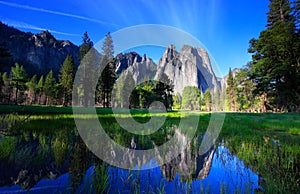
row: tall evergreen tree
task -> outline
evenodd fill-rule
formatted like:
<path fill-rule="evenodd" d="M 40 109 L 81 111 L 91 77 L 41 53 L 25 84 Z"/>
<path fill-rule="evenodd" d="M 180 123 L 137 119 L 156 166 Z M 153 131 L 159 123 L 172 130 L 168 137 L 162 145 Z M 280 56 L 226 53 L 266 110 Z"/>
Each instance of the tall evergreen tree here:
<path fill-rule="evenodd" d="M 269 9 L 269 10 L 267 13 L 267 26 L 268 28 L 272 28 L 276 26 L 283 22 L 293 22 L 293 17 L 291 14 L 292 11 L 291 4 L 289 0 L 270 0 Z"/>
<path fill-rule="evenodd" d="M 93 46 L 93 43 L 90 38 L 87 32 L 85 32 L 82 38 L 82 44 L 80 46 L 80 59 L 81 61 Z"/>
<path fill-rule="evenodd" d="M 56 89 L 55 84 L 56 86 L 56 81 L 53 75 L 52 69 L 47 75 L 45 79 L 44 86 L 44 91 L 46 96 L 46 100 L 45 104 L 48 105 L 50 104 L 50 99 L 53 103 L 53 101 L 56 95 Z"/>
<path fill-rule="evenodd" d="M 251 76 L 256 82 L 256 89 L 254 92 L 261 97 L 263 111 L 267 111 L 267 108 L 274 109 L 295 110 L 296 106 L 300 111 L 300 67 L 299 63 L 300 59 L 300 39 L 296 32 L 295 19 L 293 15 L 293 10 L 288 0 L 271 0 L 269 6 L 269 11 L 267 14 L 268 21 L 267 25 L 267 29 L 260 33 L 259 39 L 255 40 L 255 39 L 250 40 L 250 47 L 248 51 L 252 53 Z"/>
<path fill-rule="evenodd" d="M 104 69 L 103 70 L 100 77 L 98 81 L 97 91 L 98 95 L 100 95 L 103 106 L 104 107 L 109 107 L 111 103 L 111 95 L 115 81 L 116 81 L 116 70 L 115 61 L 113 58 L 114 50 L 113 41 L 111 36 L 109 32 L 105 38 L 102 47 L 102 57 L 100 69 Z"/>
<path fill-rule="evenodd" d="M 73 85 L 75 73 L 74 70 L 74 66 L 73 57 L 69 55 L 68 55 L 65 60 L 61 68 L 60 75 L 60 81 L 63 93 L 63 105 L 66 106 L 70 104 L 72 92 Z"/>
<path fill-rule="evenodd" d="M 102 53 L 104 57 L 106 57 L 107 60 L 109 60 L 113 58 L 114 56 L 114 47 L 112 38 L 110 32 L 108 32 L 104 40 L 102 47 Z"/>
<path fill-rule="evenodd" d="M 10 104 L 12 95 L 13 95 L 13 87 L 12 83 L 11 78 L 12 77 L 8 76 L 7 72 L 4 72 L 2 76 L 3 81 L 3 85 L 2 92 L 3 96 L 2 103 L 6 104 Z"/>
<path fill-rule="evenodd" d="M 230 68 L 227 80 L 226 97 L 228 109 L 231 111 L 236 111 L 237 109 L 237 95 L 236 88 L 237 88 L 232 72 Z"/>
<path fill-rule="evenodd" d="M 212 103 L 212 97 L 211 93 L 209 89 L 207 89 L 204 94 L 204 98 L 203 96 L 206 108 L 207 111 L 211 111 Z"/>
<path fill-rule="evenodd" d="M 41 100 L 43 93 L 44 89 L 43 91 L 44 85 L 44 79 L 43 75 L 42 75 L 39 80 L 37 84 L 37 88 L 36 86 L 38 97 L 38 104 L 41 104 Z"/>
<path fill-rule="evenodd" d="M 101 75 L 99 79 L 99 83 L 97 89 L 98 89 L 98 93 L 102 102 L 103 107 L 109 107 L 111 102 L 111 93 L 113 89 L 114 84 L 116 80 L 115 65 L 115 64 L 114 60 L 111 60 L 106 66 L 102 72 Z"/>
<path fill-rule="evenodd" d="M 79 74 L 81 84 L 78 89 L 77 87 L 78 95 L 81 98 L 78 100 L 83 102 L 78 102 L 79 104 L 82 103 L 85 107 L 93 104 L 91 100 L 94 94 L 93 93 L 93 88 L 90 87 L 94 84 L 92 84 L 96 78 L 97 66 L 99 64 L 97 64 L 100 60 L 98 54 L 98 52 L 93 47 L 93 43 L 90 39 L 87 32 L 85 32 L 82 40 L 82 44 L 80 46 L 80 64 L 79 68 L 80 76 Z"/>
<path fill-rule="evenodd" d="M 11 70 L 12 72 L 12 81 L 13 85 L 15 88 L 15 104 L 22 103 L 24 100 L 22 95 L 26 88 L 26 86 L 25 84 L 27 80 L 27 74 L 23 66 L 20 66 L 17 62 L 14 67 L 13 66 Z M 21 93 L 21 95 L 18 94 Z"/>
<path fill-rule="evenodd" d="M 35 74 L 30 80 L 30 81 L 26 83 L 27 87 L 29 91 L 29 95 L 30 97 L 29 102 L 30 104 L 34 104 L 36 100 L 37 90 L 37 77 Z"/>
<path fill-rule="evenodd" d="M 115 95 L 116 95 L 115 98 L 117 107 L 125 108 L 129 108 L 130 104 L 130 98 L 132 91 L 130 90 L 134 89 L 135 83 L 135 82 L 130 72 L 126 73 L 122 73 L 118 79 L 117 79 Z"/>
<path fill-rule="evenodd" d="M 219 107 L 221 111 L 225 111 L 226 109 L 226 83 L 223 83 L 222 88 L 220 94 L 220 98 Z"/>
<path fill-rule="evenodd" d="M 215 111 L 221 110 L 220 109 L 220 105 L 221 107 L 220 102 L 220 95 L 221 97 L 220 91 L 220 87 L 219 89 L 218 85 L 214 93 L 213 98 L 213 107 Z"/>
<path fill-rule="evenodd" d="M 251 79 L 249 79 L 249 69 L 247 68 L 242 68 L 237 74 L 235 78 L 236 80 L 236 84 L 238 85 L 237 90 L 238 100 L 237 98 L 239 110 L 244 111 L 249 111 L 254 108 L 255 103 L 255 99 L 253 96 L 253 92 L 255 88 L 253 83 Z"/>

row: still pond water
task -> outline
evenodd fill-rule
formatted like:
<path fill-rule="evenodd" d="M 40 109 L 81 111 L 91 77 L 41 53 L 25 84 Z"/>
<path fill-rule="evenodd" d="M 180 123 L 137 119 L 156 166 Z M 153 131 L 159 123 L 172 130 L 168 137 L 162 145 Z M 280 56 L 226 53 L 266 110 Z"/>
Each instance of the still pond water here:
<path fill-rule="evenodd" d="M 71 128 L 66 124 L 54 129 L 46 129 L 42 130 L 40 125 L 37 130 L 23 130 L 23 132 L 0 136 L 1 147 L 0 166 L 0 193 L 231 193 L 235 192 L 242 193 L 252 193 L 263 190 L 260 184 L 264 179 L 259 175 L 251 170 L 251 168 L 245 165 L 244 161 L 235 156 L 227 147 L 224 139 L 220 140 L 214 145 L 204 154 L 200 155 L 193 146 L 188 146 L 176 157 L 171 162 L 159 167 L 143 170 L 137 170 L 137 168 L 130 170 L 123 169 L 108 165 L 93 155 L 87 148 L 78 134 L 76 128 Z M 136 142 L 137 148 L 143 147 L 135 137 L 126 136 L 124 142 Z M 157 163 L 156 158 L 152 158 L 149 163 L 145 164 L 142 168 L 147 168 L 147 165 L 152 166 Z M 193 145 L 199 145 L 200 138 L 195 138 L 192 142 Z"/>

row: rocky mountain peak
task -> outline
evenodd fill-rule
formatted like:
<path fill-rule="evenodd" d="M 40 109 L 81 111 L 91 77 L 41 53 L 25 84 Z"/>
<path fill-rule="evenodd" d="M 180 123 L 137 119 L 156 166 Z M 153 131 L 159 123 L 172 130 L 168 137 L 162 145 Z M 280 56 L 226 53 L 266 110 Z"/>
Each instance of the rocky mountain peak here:
<path fill-rule="evenodd" d="M 52 39 L 55 39 L 53 35 L 47 30 L 43 31 L 38 35 L 43 39 L 46 40 Z"/>
<path fill-rule="evenodd" d="M 116 72 L 119 76 L 123 71 L 126 75 L 129 72 L 133 77 L 133 78 L 137 84 L 141 82 L 146 78 L 150 79 L 154 77 L 155 75 L 156 69 L 156 65 L 152 60 L 152 59 L 146 57 L 145 53 L 142 58 L 138 53 L 134 52 L 130 52 L 130 53 L 123 54 L 121 53 L 116 56 Z"/>
<path fill-rule="evenodd" d="M 220 87 L 220 84 L 215 75 L 212 69 L 211 64 L 208 53 L 204 49 L 200 48 L 196 48 L 191 46 L 185 45 L 182 47 L 179 53 L 176 50 L 174 45 L 169 45 L 166 49 L 162 58 L 159 60 L 157 73 L 156 78 L 163 73 L 167 75 L 173 83 L 174 87 L 174 92 L 177 93 L 177 92 L 181 94 L 185 86 L 195 86 L 199 88 L 203 93 L 207 89 L 214 90 L 217 86 Z"/>
<path fill-rule="evenodd" d="M 171 45 L 168 46 L 163 55 L 161 59 L 161 62 L 163 62 L 167 63 L 173 60 L 178 54 L 177 50 L 176 52 L 176 48 L 175 46 L 171 44 Z"/>
<path fill-rule="evenodd" d="M 146 61 L 147 59 L 146 54 L 144 54 L 142 58 L 142 62 Z"/>
<path fill-rule="evenodd" d="M 67 55 L 73 55 L 76 67 L 79 63 L 79 47 L 75 45 L 69 41 L 60 40 L 56 40 L 54 36 L 48 31 L 43 31 L 38 34 L 26 33 L 12 27 L 10 27 L 0 22 L 0 41 L 9 51 L 12 56 L 11 59 L 11 65 L 17 62 L 24 67 L 29 75 L 30 76 L 35 74 L 40 75 L 45 75 L 51 70 L 53 71 L 54 75 L 58 75 L 61 66 L 65 59 Z M 4 69 L 4 71 L 8 71 L 11 69 Z"/>

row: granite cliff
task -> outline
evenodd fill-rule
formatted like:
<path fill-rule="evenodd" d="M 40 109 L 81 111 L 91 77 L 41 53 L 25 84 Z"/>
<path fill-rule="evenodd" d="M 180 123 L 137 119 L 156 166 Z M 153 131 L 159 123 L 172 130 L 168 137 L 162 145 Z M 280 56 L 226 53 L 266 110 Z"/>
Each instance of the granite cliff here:
<path fill-rule="evenodd" d="M 121 74 L 121 72 L 130 72 L 133 76 L 136 83 L 141 82 L 146 78 L 153 79 L 158 79 L 162 73 L 167 75 L 172 82 L 174 86 L 174 93 L 182 93 L 184 87 L 189 86 L 196 86 L 204 93 L 206 89 L 214 90 L 218 87 L 221 88 L 221 83 L 215 75 L 212 68 L 209 57 L 207 53 L 204 49 L 199 48 L 195 48 L 187 45 L 183 46 L 179 53 L 177 52 L 175 46 L 171 45 L 167 47 L 163 55 L 159 61 L 157 66 L 151 58 L 146 58 L 146 54 L 142 57 L 135 52 L 131 52 L 126 54 L 119 54 L 115 57 L 117 62 L 116 64 L 117 74 Z"/>
<path fill-rule="evenodd" d="M 4 45 L 12 56 L 9 62 L 12 65 L 17 62 L 21 65 L 23 65 L 30 76 L 34 74 L 43 75 L 47 74 L 52 68 L 54 75 L 58 75 L 61 66 L 65 59 L 67 55 L 72 55 L 74 58 L 75 65 L 78 65 L 79 47 L 67 40 L 57 40 L 51 33 L 47 31 L 43 31 L 38 34 L 26 33 L 16 29 L 8 26 L 0 22 L 0 43 Z"/>
<path fill-rule="evenodd" d="M 174 84 L 174 92 L 182 93 L 184 87 L 189 86 L 195 86 L 199 88 L 203 93 L 207 89 L 213 90 L 217 87 L 220 87 L 220 84 L 212 69 L 212 68 L 208 54 L 204 49 L 191 47 L 186 45 L 181 48 L 180 52 L 177 52 L 175 46 L 171 45 L 165 50 L 163 57 L 159 60 L 157 68 L 157 72 L 156 77 L 163 73 L 167 75 Z"/>
<path fill-rule="evenodd" d="M 124 54 L 121 53 L 116 56 L 116 72 L 119 76 L 124 70 L 124 74 L 125 73 L 129 72 L 133 77 L 133 78 L 136 83 L 140 83 L 144 81 L 146 79 L 153 79 L 155 75 L 157 66 L 156 65 L 151 58 L 147 58 L 145 54 L 144 54 L 142 58 L 140 55 L 135 52 L 132 52 Z"/>

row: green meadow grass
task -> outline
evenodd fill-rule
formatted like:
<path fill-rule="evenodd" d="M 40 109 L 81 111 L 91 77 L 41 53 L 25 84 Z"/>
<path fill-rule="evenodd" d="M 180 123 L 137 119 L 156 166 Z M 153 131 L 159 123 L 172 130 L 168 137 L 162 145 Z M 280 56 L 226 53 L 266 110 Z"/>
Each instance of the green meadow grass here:
<path fill-rule="evenodd" d="M 300 114 L 292 113 L 286 113 L 282 114 L 276 113 L 226 113 L 226 115 L 222 129 L 222 135 L 253 135 L 277 134 L 280 136 L 290 135 L 298 137 L 300 134 Z M 28 128 L 32 121 L 37 125 L 44 126 L 51 123 L 53 120 L 55 125 L 63 122 L 66 125 L 70 124 L 71 126 L 74 118 L 72 107 L 42 106 L 22 106 L 0 105 L 0 115 L 16 114 L 20 117 L 25 118 L 30 115 L 29 122 L 25 123 Z M 129 115 L 125 110 L 119 109 L 118 114 L 114 114 L 111 109 L 95 108 L 100 121 L 110 119 L 114 120 L 115 117 L 124 119 L 132 117 L 141 122 L 147 122 L 152 117 L 167 116 L 167 121 L 172 122 L 172 119 L 179 119 L 183 117 L 189 117 L 194 116 L 199 117 L 199 124 L 198 129 L 205 130 L 210 120 L 210 113 L 201 112 L 175 111 L 165 113 L 157 111 L 157 112 L 151 114 L 146 110 L 131 110 Z M 80 115 L 76 115 L 76 118 L 80 118 L 84 119 L 95 118 L 95 115 L 85 114 Z"/>

